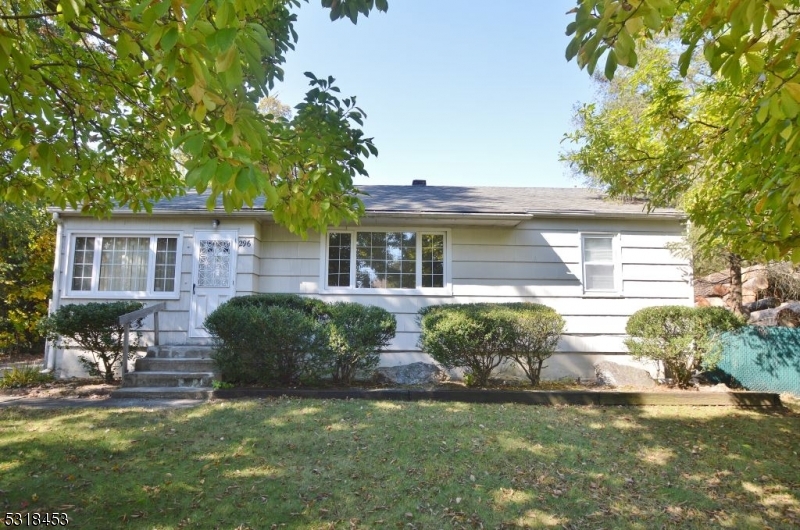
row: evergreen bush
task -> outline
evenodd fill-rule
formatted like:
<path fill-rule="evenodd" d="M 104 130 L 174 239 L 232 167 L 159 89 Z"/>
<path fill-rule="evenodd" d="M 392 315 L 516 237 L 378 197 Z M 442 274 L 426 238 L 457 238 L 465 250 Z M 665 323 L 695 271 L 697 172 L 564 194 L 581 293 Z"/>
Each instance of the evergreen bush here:
<path fill-rule="evenodd" d="M 53 341 L 57 347 L 78 347 L 90 355 L 80 354 L 80 360 L 91 376 L 103 376 L 106 382 L 113 383 L 115 375 L 114 371 L 121 359 L 123 348 L 124 327 L 118 323 L 119 316 L 141 309 L 144 304 L 134 301 L 119 301 L 104 303 L 70 304 L 61 306 L 51 315 L 42 321 L 42 327 L 49 340 Z M 139 333 L 133 333 L 130 337 L 130 347 L 134 349 L 138 347 Z M 131 323 L 131 329 L 135 330 L 141 327 L 141 320 Z"/>
<path fill-rule="evenodd" d="M 538 386 L 540 382 L 541 371 L 546 366 L 542 365 L 554 352 L 565 326 L 564 318 L 551 307 L 542 304 L 528 303 L 518 303 L 516 304 L 503 304 L 510 314 L 506 317 L 511 319 L 513 329 L 512 338 L 509 350 L 509 355 L 520 367 L 528 378 L 532 386 Z"/>
<path fill-rule="evenodd" d="M 419 311 L 421 333 L 419 343 L 421 349 L 447 368 L 466 368 L 465 381 L 469 386 L 485 386 L 494 370 L 505 360 L 513 360 L 518 363 L 533 385 L 538 385 L 544 360 L 552 355 L 564 326 L 562 317 L 551 308 L 540 304 L 524 303 L 503 304 L 454 304 L 426 307 Z"/>
<path fill-rule="evenodd" d="M 289 302 L 288 306 L 253 303 L 241 303 L 234 298 L 220 306 L 205 319 L 205 326 L 215 339 L 215 352 L 213 356 L 225 382 L 245 384 L 270 384 L 293 385 L 319 378 L 325 371 L 330 361 L 325 325 L 304 311 L 292 307 L 295 302 Z"/>
<path fill-rule="evenodd" d="M 626 331 L 629 336 L 624 342 L 632 356 L 637 359 L 650 359 L 663 362 L 667 374 L 680 387 L 687 387 L 692 376 L 701 369 L 713 369 L 719 360 L 721 349 L 718 339 L 722 332 L 738 329 L 744 325 L 744 320 L 723 308 L 714 307 L 658 306 L 641 309 L 630 317 L 626 326 Z"/>
<path fill-rule="evenodd" d="M 345 384 L 350 384 L 358 371 L 365 372 L 372 372 L 379 364 L 381 350 L 387 346 L 396 334 L 396 318 L 383 308 L 348 302 L 339 302 L 329 306 L 327 310 L 331 320 L 327 323 L 329 340 L 332 355 L 331 362 L 331 372 L 333 380 Z"/>

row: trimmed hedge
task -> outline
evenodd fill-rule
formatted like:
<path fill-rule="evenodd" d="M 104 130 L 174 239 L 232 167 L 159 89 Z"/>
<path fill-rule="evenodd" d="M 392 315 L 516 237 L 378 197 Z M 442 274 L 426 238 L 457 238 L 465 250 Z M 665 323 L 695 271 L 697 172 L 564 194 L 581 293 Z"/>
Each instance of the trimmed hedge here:
<path fill-rule="evenodd" d="M 350 385 L 357 371 L 370 372 L 377 367 L 380 359 L 380 351 L 390 343 L 396 332 L 396 318 L 385 309 L 374 306 L 366 306 L 356 303 L 340 302 L 328 306 L 328 312 L 330 319 L 328 326 L 329 344 L 332 353 L 331 364 L 331 374 L 334 381 Z"/>
<path fill-rule="evenodd" d="M 538 386 L 544 361 L 552 355 L 556 348 L 565 326 L 565 321 L 555 310 L 546 305 L 530 303 L 505 304 L 514 314 L 512 320 L 514 328 L 509 355 L 520 367 L 526 375 L 533 386 Z"/>
<path fill-rule="evenodd" d="M 234 297 L 225 302 L 226 305 L 236 307 L 255 307 L 263 309 L 273 307 L 282 307 L 299 311 L 317 320 L 324 320 L 328 315 L 328 305 L 323 301 L 318 299 L 291 294 L 279 294 L 266 293 Z"/>
<path fill-rule="evenodd" d="M 626 331 L 630 336 L 624 342 L 632 356 L 637 359 L 650 359 L 663 362 L 667 374 L 680 387 L 687 387 L 692 376 L 702 369 L 713 369 L 720 359 L 721 349 L 718 336 L 723 332 L 737 329 L 745 325 L 744 320 L 723 308 L 714 307 L 658 306 L 641 309 L 630 317 L 626 326 Z"/>
<path fill-rule="evenodd" d="M 395 336 L 396 322 L 394 316 L 380 308 L 352 303 L 329 304 L 317 299 L 285 294 L 261 294 L 234 298 L 221 305 L 207 317 L 204 325 L 215 339 L 216 351 L 213 356 L 225 382 L 245 384 L 270 384 L 295 385 L 330 377 L 335 381 L 350 384 L 357 371 L 370 371 L 378 365 L 380 352 Z"/>
<path fill-rule="evenodd" d="M 70 304 L 61 306 L 52 315 L 42 320 L 42 327 L 50 340 L 57 344 L 60 339 L 66 339 L 64 346 L 69 347 L 75 346 L 89 353 L 92 357 L 80 355 L 80 360 L 91 376 L 102 376 L 109 383 L 114 381 L 114 369 L 121 359 L 123 348 L 123 327 L 118 322 L 119 316 L 141 309 L 144 304 L 130 300 L 105 303 Z M 130 337 L 130 348 L 137 348 L 139 336 L 134 332 Z M 141 326 L 141 320 L 131 324 L 131 329 L 136 329 Z"/>
<path fill-rule="evenodd" d="M 418 312 L 421 332 L 418 346 L 446 368 L 463 368 L 467 370 L 465 379 L 469 386 L 485 386 L 494 370 L 504 361 L 512 360 L 518 363 L 533 385 L 538 385 L 544 360 L 552 355 L 564 326 L 563 318 L 551 307 L 532 303 L 510 303 L 506 304 L 454 304 L 425 307 Z"/>

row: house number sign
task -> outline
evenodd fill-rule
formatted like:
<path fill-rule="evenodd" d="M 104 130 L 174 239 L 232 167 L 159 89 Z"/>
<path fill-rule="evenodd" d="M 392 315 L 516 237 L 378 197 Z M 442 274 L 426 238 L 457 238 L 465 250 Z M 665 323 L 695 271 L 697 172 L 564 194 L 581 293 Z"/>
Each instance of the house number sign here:
<path fill-rule="evenodd" d="M 254 238 L 250 237 L 243 237 L 245 238 L 240 237 L 238 240 L 238 252 L 241 256 L 241 254 L 254 254 Z"/>

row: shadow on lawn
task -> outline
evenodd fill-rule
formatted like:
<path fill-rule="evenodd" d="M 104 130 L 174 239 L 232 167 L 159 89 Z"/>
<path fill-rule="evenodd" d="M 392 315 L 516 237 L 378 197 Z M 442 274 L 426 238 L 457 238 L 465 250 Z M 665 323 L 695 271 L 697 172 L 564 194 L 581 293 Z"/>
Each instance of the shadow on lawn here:
<path fill-rule="evenodd" d="M 800 526 L 800 467 L 797 456 L 800 422 L 796 416 L 717 408 L 554 407 L 418 402 L 278 400 L 215 403 L 189 410 L 1 411 L 0 441 L 2 481 L 0 500 L 6 511 L 67 511 L 75 528 L 102 528 L 125 523 L 128 528 L 270 528 L 273 523 L 288 528 L 430 528 L 599 527 L 630 528 L 719 526 L 790 528 Z"/>

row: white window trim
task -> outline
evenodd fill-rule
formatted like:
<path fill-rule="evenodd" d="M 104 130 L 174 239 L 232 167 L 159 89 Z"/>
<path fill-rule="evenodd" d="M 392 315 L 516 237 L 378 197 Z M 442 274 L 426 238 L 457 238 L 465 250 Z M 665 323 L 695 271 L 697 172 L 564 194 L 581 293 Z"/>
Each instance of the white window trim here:
<path fill-rule="evenodd" d="M 146 232 L 141 230 L 117 231 L 89 231 L 81 230 L 66 232 L 66 267 L 63 272 L 64 278 L 64 293 L 62 298 L 87 299 L 106 299 L 111 298 L 159 300 L 172 300 L 180 298 L 181 288 L 180 283 L 183 253 L 182 245 L 183 241 L 183 231 L 150 231 Z M 115 237 L 149 237 L 151 242 L 150 253 L 148 260 L 147 291 L 99 291 L 98 287 L 101 252 L 95 251 L 92 276 L 92 291 L 78 291 L 72 289 L 72 275 L 74 267 L 74 254 L 75 240 L 79 237 L 92 237 L 96 238 Z M 172 292 L 152 291 L 155 273 L 155 245 L 158 237 L 177 237 L 177 250 L 175 270 L 175 284 L 176 290 Z"/>
<path fill-rule="evenodd" d="M 319 294 L 377 295 L 430 296 L 452 296 L 453 289 L 451 276 L 452 252 L 452 243 L 451 230 L 442 228 L 408 227 L 394 227 L 370 226 L 354 228 L 331 229 L 322 233 L 320 259 L 322 264 L 320 268 L 319 287 Z M 445 239 L 444 274 L 444 287 L 424 287 L 412 289 L 394 288 L 355 288 L 355 268 L 356 232 L 415 232 L 419 234 L 443 234 Z M 330 233 L 352 233 L 351 264 L 351 287 L 328 287 L 327 282 L 328 277 L 329 253 L 328 242 Z M 421 238 L 417 237 L 418 251 L 418 260 L 416 286 L 421 284 L 421 253 L 419 249 Z"/>
<path fill-rule="evenodd" d="M 580 232 L 581 284 L 584 297 L 621 297 L 624 295 L 623 290 L 621 248 L 621 234 L 612 232 Z M 602 237 L 607 237 L 612 239 L 612 249 L 614 273 L 614 290 L 587 290 L 585 281 L 586 275 L 585 246 L 585 239 L 587 238 Z"/>

